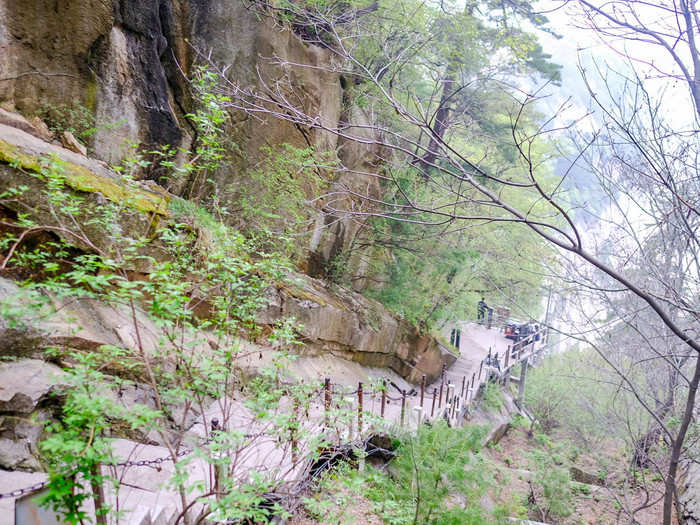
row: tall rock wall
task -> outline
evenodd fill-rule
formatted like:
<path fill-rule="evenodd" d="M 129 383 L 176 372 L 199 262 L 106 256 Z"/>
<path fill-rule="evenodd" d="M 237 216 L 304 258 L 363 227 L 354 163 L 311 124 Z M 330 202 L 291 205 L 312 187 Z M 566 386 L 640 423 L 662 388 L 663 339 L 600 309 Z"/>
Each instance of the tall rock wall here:
<path fill-rule="evenodd" d="M 266 85 L 284 85 L 288 96 L 310 114 L 335 127 L 339 120 L 361 123 L 367 118 L 344 97 L 339 74 L 323 68 L 333 63 L 330 51 L 305 43 L 293 33 L 255 15 L 239 0 L 87 0 L 75 3 L 50 0 L 0 0 L 0 104 L 29 116 L 44 108 L 76 105 L 85 108 L 96 119 L 95 132 L 89 139 L 90 155 L 110 163 L 120 163 L 129 149 L 126 144 L 140 143 L 149 148 L 166 144 L 189 148 L 196 138 L 194 128 L 185 115 L 194 109 L 187 80 L 198 61 L 198 53 L 209 55 L 214 62 L 227 68 L 227 78 L 243 87 L 261 90 Z M 211 176 L 210 185 L 196 179 L 180 181 L 169 188 L 179 195 L 203 202 L 216 190 L 220 202 L 227 206 L 236 189 L 251 184 L 245 175 L 261 161 L 263 146 L 276 152 L 284 142 L 300 148 L 312 146 L 323 152 L 335 152 L 346 169 L 341 176 L 330 175 L 331 192 L 342 192 L 347 189 L 376 196 L 379 190 L 376 180 L 363 174 L 375 153 L 371 148 L 340 141 L 332 134 L 307 129 L 272 117 L 234 112 L 227 130 L 232 162 Z M 361 223 L 344 210 L 363 208 L 359 200 L 344 196 L 329 205 L 317 202 L 315 234 L 299 239 L 304 257 L 299 266 L 313 275 L 323 276 L 328 264 L 351 245 Z M 144 176 L 156 180 L 163 173 L 155 170 Z"/>
<path fill-rule="evenodd" d="M 433 337 L 418 332 L 413 325 L 392 315 L 383 305 L 356 292 L 338 287 L 331 287 L 322 281 L 299 273 L 268 289 L 267 308 L 262 311 L 258 320 L 261 325 L 273 325 L 278 319 L 293 317 L 301 324 L 300 332 L 309 351 L 313 353 L 328 353 L 369 366 L 390 368 L 410 382 L 418 383 L 425 374 L 430 383 L 439 376 L 444 365 L 451 365 L 456 358 Z M 99 207 L 100 200 L 106 199 L 124 205 L 124 210 L 119 216 L 119 229 L 149 237 L 156 222 L 163 228 L 173 218 L 168 204 L 175 198 L 151 183 L 144 182 L 128 185 L 101 163 L 45 142 L 19 129 L 0 124 L 0 192 L 23 186 L 27 188 L 20 202 L 5 203 L 2 211 L 31 211 L 31 218 L 48 227 L 59 227 L 63 218 L 47 205 L 44 189 L 45 182 L 31 174 L 41 172 L 40 159 L 52 154 L 60 159 L 68 191 L 80 192 L 88 218 L 90 209 Z M 114 332 L 114 326 L 102 327 L 119 318 L 114 314 L 108 323 L 85 312 L 79 312 L 74 315 L 82 329 L 77 335 L 69 336 L 72 324 L 64 319 L 60 322 L 66 333 L 53 327 L 29 326 L 27 333 L 19 333 L 0 319 L 0 355 L 40 356 L 44 344 L 65 344 L 97 348 L 102 344 L 123 345 L 105 335 Z M 64 237 L 82 251 L 100 250 L 108 252 L 115 241 L 101 226 L 85 224 L 82 229 L 86 240 L 82 242 L 71 235 Z M 141 248 L 144 258 L 137 258 L 138 265 L 129 269 L 137 279 L 145 279 L 152 270 L 149 260 L 167 257 L 159 243 L 155 242 Z M 11 300 L 13 287 L 0 279 L 0 302 Z M 94 314 L 101 309 L 91 305 L 87 311 Z M 37 354 L 26 352 L 27 347 L 33 347 Z M 203 300 L 202 316 L 208 311 Z M 41 332 L 51 333 L 51 337 L 41 336 Z M 66 235 L 57 229 L 57 236 Z"/>

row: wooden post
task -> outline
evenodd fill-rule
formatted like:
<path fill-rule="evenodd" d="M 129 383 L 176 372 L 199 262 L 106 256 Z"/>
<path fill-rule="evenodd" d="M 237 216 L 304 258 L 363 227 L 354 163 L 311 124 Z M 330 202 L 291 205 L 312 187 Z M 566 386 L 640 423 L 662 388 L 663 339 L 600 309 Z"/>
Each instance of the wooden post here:
<path fill-rule="evenodd" d="M 505 371 L 508 367 L 510 358 L 511 350 L 511 346 L 509 345 L 508 344 L 505 355 L 504 369 Z"/>
<path fill-rule="evenodd" d="M 484 360 L 482 360 L 480 364 L 479 373 L 479 381 L 481 380 L 483 367 L 484 363 Z"/>
<path fill-rule="evenodd" d="M 521 371 L 518 388 L 518 401 L 517 406 L 522 410 L 524 405 L 524 401 L 525 385 L 528 366 L 528 359 L 524 359 L 521 364 Z"/>
<path fill-rule="evenodd" d="M 221 488 L 222 466 L 217 462 L 214 466 L 214 486 L 215 496 L 217 500 L 221 499 Z M 213 439 L 221 428 L 219 424 L 218 418 L 212 418 L 211 423 L 211 435 Z M 220 454 L 214 454 L 217 459 L 220 457 Z"/>
<path fill-rule="evenodd" d="M 386 379 L 382 379 L 382 386 L 383 386 L 381 394 L 381 417 L 383 418 L 385 414 L 385 409 L 387 398 L 387 393 L 386 395 L 387 388 Z"/>
<path fill-rule="evenodd" d="M 439 392 L 438 405 L 438 409 L 441 408 L 442 404 L 443 391 L 444 381 L 441 381 Z"/>
<path fill-rule="evenodd" d="M 296 467 L 298 460 L 298 447 L 297 430 L 299 423 L 299 401 L 296 397 L 293 402 L 294 408 L 294 413 L 295 417 L 290 429 L 291 433 L 291 445 L 292 461 L 293 467 Z"/>
<path fill-rule="evenodd" d="M 420 407 L 423 408 L 424 404 L 424 398 L 426 383 L 426 375 L 422 375 L 421 387 L 420 402 Z"/>
<path fill-rule="evenodd" d="M 434 417 L 435 407 L 436 400 L 437 394 L 437 390 L 435 387 L 433 390 L 433 397 L 431 413 L 431 418 Z"/>
<path fill-rule="evenodd" d="M 463 379 L 461 387 L 460 398 L 464 396 L 465 386 L 466 376 L 463 376 Z"/>
<path fill-rule="evenodd" d="M 358 386 L 358 407 L 357 411 L 358 423 L 358 437 L 361 437 L 362 430 L 362 426 L 363 398 L 363 383 L 359 381 Z"/>
<path fill-rule="evenodd" d="M 329 414 L 331 402 L 330 378 L 326 377 L 324 381 L 324 409 L 326 422 L 326 426 L 328 426 L 329 420 Z"/>
<path fill-rule="evenodd" d="M 91 485 L 96 516 L 95 523 L 98 525 L 105 525 L 109 522 L 107 516 L 105 513 L 106 509 L 104 507 L 106 501 L 105 496 L 103 481 L 101 478 L 101 465 L 96 463 L 91 466 Z"/>
<path fill-rule="evenodd" d="M 404 424 L 405 413 L 406 401 L 406 391 L 402 389 L 402 395 L 401 416 L 401 426 L 405 425 Z"/>

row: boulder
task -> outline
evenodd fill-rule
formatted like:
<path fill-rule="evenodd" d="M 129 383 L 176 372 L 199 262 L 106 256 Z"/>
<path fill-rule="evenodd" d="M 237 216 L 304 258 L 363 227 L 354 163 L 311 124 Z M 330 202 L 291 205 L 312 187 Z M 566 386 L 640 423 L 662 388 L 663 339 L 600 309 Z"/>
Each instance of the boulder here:
<path fill-rule="evenodd" d="M 0 438 L 0 467 L 4 469 L 15 470 L 36 471 L 41 469 L 41 466 L 37 459 L 31 454 L 29 443 L 25 441 L 15 441 L 4 438 Z"/>
<path fill-rule="evenodd" d="M 39 409 L 28 415 L 11 415 L 0 416 L 0 467 L 14 470 L 39 471 L 41 466 L 38 460 L 38 443 L 42 434 L 45 422 L 51 419 L 52 411 L 45 409 Z"/>
<path fill-rule="evenodd" d="M 53 134 L 49 129 L 45 122 L 36 116 L 32 117 L 28 119 L 16 112 L 0 107 L 0 124 L 16 128 L 43 140 L 50 141 L 53 139 Z"/>
<path fill-rule="evenodd" d="M 87 148 L 77 140 L 73 134 L 69 131 L 63 131 L 60 136 L 61 144 L 67 149 L 73 152 L 78 153 L 84 156 L 87 156 Z"/>
<path fill-rule="evenodd" d="M 51 142 L 54 138 L 54 134 L 49 128 L 47 124 L 40 118 L 38 116 L 34 116 L 29 119 L 29 121 L 32 125 L 35 131 L 30 133 L 39 138 L 47 142 Z"/>
<path fill-rule="evenodd" d="M 59 392 L 67 385 L 61 382 L 64 373 L 58 366 L 36 359 L 24 359 L 0 364 L 0 412 L 7 412 L 25 414 L 30 414 L 50 393 Z"/>
<path fill-rule="evenodd" d="M 0 108 L 0 124 L 1 124 L 13 127 L 34 135 L 38 133 L 34 125 L 23 116 L 17 113 L 8 111 L 4 109 Z"/>
<path fill-rule="evenodd" d="M 114 246 L 116 232 L 130 232 L 134 235 L 151 235 L 160 218 L 169 216 L 168 208 L 171 196 L 161 188 L 154 189 L 146 184 L 126 181 L 104 164 L 62 147 L 50 144 L 18 129 L 0 124 L 0 192 L 23 186 L 27 188 L 22 195 L 22 202 L 5 202 L 4 206 L 14 212 L 31 212 L 31 218 L 38 224 L 53 228 L 71 224 L 76 217 L 52 209 L 47 199 L 45 182 L 35 175 L 45 170 L 46 158 L 51 157 L 62 175 L 65 186 L 84 200 L 77 220 L 81 223 L 80 233 L 72 234 L 62 229 L 51 229 L 49 233 L 60 237 L 82 250 L 92 252 L 95 248 L 108 253 Z M 148 272 L 152 266 L 150 257 L 162 260 L 165 256 L 162 247 L 149 245 L 142 250 L 144 257 L 137 259 L 129 270 Z M 118 216 L 111 228 L 105 228 L 103 222 L 99 221 L 102 206 L 108 200 L 126 208 Z"/>
<path fill-rule="evenodd" d="M 470 418 L 470 424 L 485 425 L 490 428 L 483 440 L 483 445 L 495 445 L 502 439 L 510 428 L 513 418 L 520 413 L 520 412 L 514 401 L 508 394 L 504 393 L 502 406 L 496 408 L 488 407 L 480 400 L 478 406 Z M 483 396 L 483 388 L 480 388 L 478 396 Z"/>
<path fill-rule="evenodd" d="M 678 498 L 684 525 L 700 525 L 700 462 L 688 460 L 682 466 L 681 471 L 680 482 L 678 486 L 679 497 Z"/>
<path fill-rule="evenodd" d="M 585 471 L 575 466 L 570 466 L 570 473 L 573 480 L 580 483 L 591 485 L 605 486 L 605 480 L 600 478 L 598 475 L 595 475 Z"/>

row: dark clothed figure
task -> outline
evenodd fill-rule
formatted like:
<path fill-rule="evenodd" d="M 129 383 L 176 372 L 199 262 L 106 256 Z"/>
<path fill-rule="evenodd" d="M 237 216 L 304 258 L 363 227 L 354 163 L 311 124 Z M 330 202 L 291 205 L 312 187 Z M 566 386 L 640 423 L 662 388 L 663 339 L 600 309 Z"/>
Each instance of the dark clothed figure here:
<path fill-rule="evenodd" d="M 483 297 L 482 297 L 477 306 L 477 320 L 479 324 L 483 324 L 485 319 L 485 315 L 488 309 L 488 307 L 487 302 L 486 304 Z"/>

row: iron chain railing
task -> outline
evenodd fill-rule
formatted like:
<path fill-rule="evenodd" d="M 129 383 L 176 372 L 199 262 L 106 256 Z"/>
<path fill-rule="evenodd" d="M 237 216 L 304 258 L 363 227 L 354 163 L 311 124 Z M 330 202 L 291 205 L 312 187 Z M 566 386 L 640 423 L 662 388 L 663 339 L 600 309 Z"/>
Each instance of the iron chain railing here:
<path fill-rule="evenodd" d="M 449 376 L 443 366 L 439 387 L 433 387 L 432 400 L 427 401 L 431 405 L 430 418 L 435 417 L 436 403 L 438 411 L 442 410 L 443 404 L 450 410 L 442 415 L 453 418 L 462 410 L 474 401 L 475 389 L 480 387 L 484 369 L 497 364 L 500 380 L 514 366 L 534 354 L 534 346 L 538 335 L 543 341 L 546 336 L 546 329 L 542 329 L 525 339 L 509 345 L 503 359 L 503 370 L 500 370 L 500 359 L 498 353 L 481 360 L 478 372 L 474 372 L 470 379 L 467 375 L 459 377 Z M 425 410 L 426 394 L 426 376 L 423 375 L 419 392 L 402 390 L 400 396 L 389 396 L 387 392 L 389 382 L 385 379 L 381 380 L 382 386 L 378 389 L 366 389 L 361 382 L 355 390 L 346 390 L 340 385 L 332 385 L 329 378 L 325 378 L 320 387 L 309 393 L 309 401 L 322 397 L 326 421 L 334 395 L 345 399 L 349 396 L 358 396 L 357 418 L 358 428 L 362 429 L 362 415 L 364 411 L 363 394 L 370 396 L 380 395 L 380 417 L 385 418 L 385 407 L 391 402 L 401 402 L 400 425 L 404 426 L 407 409 L 407 397 L 420 397 L 420 410 Z M 138 460 L 117 462 L 114 466 L 123 468 L 134 467 L 149 467 L 163 464 L 192 453 L 194 449 L 183 449 L 173 457 L 169 455 L 148 460 Z M 0 499 L 17 498 L 44 488 L 48 485 L 48 481 L 43 481 L 24 488 L 5 493 L 0 493 Z M 246 438 L 256 437 L 256 434 L 245 434 Z M 210 443 L 211 439 L 202 442 L 201 447 Z M 461 387 L 457 395 L 457 386 L 461 380 Z M 525 351 L 529 345 L 533 345 L 529 351 Z M 292 382 L 283 384 L 293 386 Z M 398 385 L 392 385 L 398 389 Z"/>

